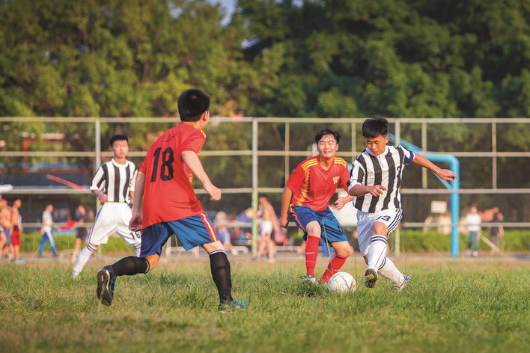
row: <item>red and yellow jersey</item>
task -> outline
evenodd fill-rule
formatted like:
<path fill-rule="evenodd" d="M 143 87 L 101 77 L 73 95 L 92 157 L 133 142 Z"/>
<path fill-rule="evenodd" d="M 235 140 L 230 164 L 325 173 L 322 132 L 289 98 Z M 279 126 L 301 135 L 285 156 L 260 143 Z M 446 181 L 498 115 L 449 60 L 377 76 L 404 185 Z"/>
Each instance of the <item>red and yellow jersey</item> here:
<path fill-rule="evenodd" d="M 290 177 L 287 183 L 288 188 L 293 191 L 292 204 L 296 206 L 306 206 L 315 211 L 322 211 L 326 209 L 338 186 L 347 191 L 347 185 L 350 176 L 347 164 L 343 158 L 338 157 L 334 157 L 334 162 L 328 170 L 324 169 L 319 162 L 319 157 L 315 156 L 300 163 Z"/>
<path fill-rule="evenodd" d="M 203 212 L 200 202 L 196 197 L 191 181 L 194 175 L 182 159 L 181 154 L 185 151 L 199 153 L 206 140 L 206 136 L 204 132 L 188 124 L 180 124 L 167 131 L 152 144 L 148 150 L 147 155 L 140 167 L 139 171 L 145 174 L 143 210 L 143 218 L 142 227 L 145 228 L 156 223 L 173 221 L 193 216 Z"/>

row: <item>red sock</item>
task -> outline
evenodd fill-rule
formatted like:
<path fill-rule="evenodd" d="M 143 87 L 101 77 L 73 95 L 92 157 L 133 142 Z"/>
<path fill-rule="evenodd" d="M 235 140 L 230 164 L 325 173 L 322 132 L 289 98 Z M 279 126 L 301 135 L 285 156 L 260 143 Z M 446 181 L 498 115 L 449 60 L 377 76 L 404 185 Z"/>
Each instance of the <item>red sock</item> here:
<path fill-rule="evenodd" d="M 338 255 L 334 255 L 330 261 L 327 268 L 319 282 L 320 283 L 327 283 L 331 277 L 333 275 L 339 271 L 342 267 L 346 261 L 347 257 L 339 257 Z"/>
<path fill-rule="evenodd" d="M 306 258 L 306 262 L 307 274 L 313 277 L 315 276 L 314 272 L 315 270 L 319 244 L 321 238 L 310 235 L 308 235 L 306 245 L 306 252 L 305 254 Z"/>

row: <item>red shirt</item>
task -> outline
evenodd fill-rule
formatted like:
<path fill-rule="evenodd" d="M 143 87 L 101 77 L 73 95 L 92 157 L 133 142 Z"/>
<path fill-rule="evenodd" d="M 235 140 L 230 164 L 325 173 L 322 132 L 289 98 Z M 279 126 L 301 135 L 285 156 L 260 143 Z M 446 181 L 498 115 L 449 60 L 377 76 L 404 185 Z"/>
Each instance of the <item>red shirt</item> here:
<path fill-rule="evenodd" d="M 193 216 L 203 212 L 199 199 L 197 199 L 191 182 L 194 175 L 182 159 L 181 154 L 185 151 L 191 151 L 198 154 L 206 140 L 205 133 L 191 125 L 185 124 L 180 124 L 168 130 L 153 143 L 148 150 L 147 155 L 140 167 L 139 171 L 145 174 L 142 229 L 156 223 L 173 221 Z"/>
<path fill-rule="evenodd" d="M 339 157 L 334 157 L 334 162 L 327 171 L 320 165 L 318 155 L 306 160 L 299 164 L 288 180 L 287 187 L 294 192 L 292 200 L 292 204 L 296 206 L 306 206 L 315 211 L 324 211 L 328 206 L 329 202 L 339 185 L 347 192 L 347 185 L 350 176 L 347 164 L 343 158 Z"/>

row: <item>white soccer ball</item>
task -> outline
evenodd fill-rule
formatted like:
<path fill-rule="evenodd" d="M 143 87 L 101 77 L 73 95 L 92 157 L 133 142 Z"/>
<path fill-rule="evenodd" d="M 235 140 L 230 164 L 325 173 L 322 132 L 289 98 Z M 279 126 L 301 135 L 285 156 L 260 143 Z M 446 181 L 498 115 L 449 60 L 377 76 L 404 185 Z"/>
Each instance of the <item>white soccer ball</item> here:
<path fill-rule="evenodd" d="M 346 272 L 338 272 L 333 275 L 330 279 L 328 283 L 328 288 L 330 291 L 334 291 L 342 293 L 347 292 L 354 292 L 356 289 L 356 282 L 353 276 Z"/>

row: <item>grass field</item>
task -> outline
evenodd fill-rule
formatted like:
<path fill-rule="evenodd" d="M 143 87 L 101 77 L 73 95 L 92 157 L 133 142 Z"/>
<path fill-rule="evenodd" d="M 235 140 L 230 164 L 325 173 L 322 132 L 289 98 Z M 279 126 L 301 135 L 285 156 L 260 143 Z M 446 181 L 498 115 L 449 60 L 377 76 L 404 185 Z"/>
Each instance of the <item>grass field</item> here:
<path fill-rule="evenodd" d="M 100 306 L 95 295 L 95 275 L 100 266 L 87 266 L 80 281 L 74 283 L 69 276 L 72 267 L 58 264 L 17 266 L 3 263 L 0 267 L 0 352 L 160 352 L 164 351 L 189 352 L 402 352 L 530 352 L 529 283 L 528 263 L 449 261 L 427 264 L 420 261 L 400 262 L 399 267 L 413 276 L 413 283 L 401 293 L 391 292 L 389 282 L 382 278 L 375 289 L 366 289 L 361 281 L 365 267 L 360 261 L 349 259 L 344 269 L 354 275 L 358 283 L 356 292 L 343 295 L 331 293 L 320 287 L 300 284 L 299 277 L 305 272 L 301 261 L 270 265 L 241 260 L 232 262 L 234 293 L 236 299 L 252 303 L 247 311 L 217 313 L 217 293 L 211 278 L 207 261 L 164 263 L 145 277 L 120 277 L 112 307 Z M 321 273 L 325 265 L 322 261 L 316 270 Z"/>

